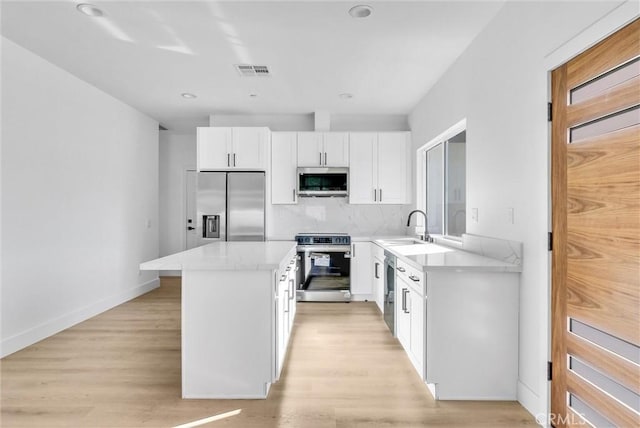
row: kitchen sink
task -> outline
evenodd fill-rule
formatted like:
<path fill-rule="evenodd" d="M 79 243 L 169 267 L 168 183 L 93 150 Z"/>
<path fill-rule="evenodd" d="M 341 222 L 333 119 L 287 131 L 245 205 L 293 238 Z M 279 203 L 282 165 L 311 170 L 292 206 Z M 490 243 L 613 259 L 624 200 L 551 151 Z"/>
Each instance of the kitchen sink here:
<path fill-rule="evenodd" d="M 420 245 L 426 244 L 426 242 L 412 238 L 399 238 L 397 239 L 385 239 L 377 241 L 383 245 L 392 246 Z"/>
<path fill-rule="evenodd" d="M 377 241 L 384 246 L 388 246 L 392 247 L 394 251 L 403 255 L 414 255 L 433 254 L 444 253 L 453 251 L 452 249 L 412 238 L 399 238 L 395 239 L 385 239 Z"/>

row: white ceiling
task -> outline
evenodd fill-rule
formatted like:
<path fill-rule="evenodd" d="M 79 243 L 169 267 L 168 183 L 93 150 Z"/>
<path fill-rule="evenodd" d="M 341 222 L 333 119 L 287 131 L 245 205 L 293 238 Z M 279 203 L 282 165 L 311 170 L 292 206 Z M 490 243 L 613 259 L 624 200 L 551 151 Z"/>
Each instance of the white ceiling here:
<path fill-rule="evenodd" d="M 87 1 L 101 8 L 106 16 L 95 19 L 79 13 L 74 0 L 37 2 L 23 1 L 2 1 L 1 21 L 2 35 L 154 118 L 167 128 L 185 130 L 206 122 L 209 114 L 305 114 L 320 110 L 336 114 L 407 114 L 503 5 L 503 1 L 408 1 L 366 2 L 362 0 L 313 2 L 309 1 L 207 2 L 177 1 Z M 241 63 L 268 65 L 271 77 L 240 77 L 233 65 Z M 347 13 L 351 6 L 364 3 L 373 6 L 374 13 L 367 19 L 354 19 Z M 186 100 L 179 95 L 185 92 L 195 93 L 198 99 Z M 345 92 L 353 94 L 353 99 L 343 100 L 337 95 Z"/>

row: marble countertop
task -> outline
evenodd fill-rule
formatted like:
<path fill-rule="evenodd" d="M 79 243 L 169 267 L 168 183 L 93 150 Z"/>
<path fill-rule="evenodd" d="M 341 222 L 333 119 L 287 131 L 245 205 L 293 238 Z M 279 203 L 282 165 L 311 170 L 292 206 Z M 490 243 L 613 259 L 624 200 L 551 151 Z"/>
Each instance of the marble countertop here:
<path fill-rule="evenodd" d="M 394 255 L 417 269 L 424 271 L 444 270 L 463 271 L 506 272 L 522 272 L 522 265 L 465 251 L 441 245 L 431 244 L 421 244 L 405 246 L 391 245 L 386 245 L 380 240 L 372 241 Z M 430 252 L 421 254 L 409 254 L 419 245 L 426 245 Z"/>
<path fill-rule="evenodd" d="M 269 270 L 277 269 L 288 262 L 295 253 L 296 243 L 291 241 L 241 242 L 228 242 L 220 241 L 139 264 L 141 270 Z"/>

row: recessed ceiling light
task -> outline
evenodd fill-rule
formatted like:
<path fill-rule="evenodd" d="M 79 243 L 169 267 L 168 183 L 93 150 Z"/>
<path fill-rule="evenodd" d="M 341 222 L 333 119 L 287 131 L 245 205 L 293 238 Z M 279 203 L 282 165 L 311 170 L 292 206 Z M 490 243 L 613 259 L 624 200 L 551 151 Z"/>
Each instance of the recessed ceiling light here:
<path fill-rule="evenodd" d="M 76 7 L 78 11 L 88 16 L 95 17 L 100 17 L 104 16 L 104 12 L 101 9 L 91 4 L 82 3 L 84 4 L 78 4 Z"/>
<path fill-rule="evenodd" d="M 370 6 L 366 5 L 356 5 L 349 10 L 349 14 L 354 18 L 364 18 L 368 17 L 372 14 L 373 10 L 374 9 Z"/>
<path fill-rule="evenodd" d="M 182 93 L 181 96 L 186 99 L 194 99 L 198 97 L 194 94 L 190 93 Z"/>
<path fill-rule="evenodd" d="M 353 98 L 353 94 L 347 93 L 341 93 L 340 95 L 339 93 L 339 98 L 344 100 Z"/>

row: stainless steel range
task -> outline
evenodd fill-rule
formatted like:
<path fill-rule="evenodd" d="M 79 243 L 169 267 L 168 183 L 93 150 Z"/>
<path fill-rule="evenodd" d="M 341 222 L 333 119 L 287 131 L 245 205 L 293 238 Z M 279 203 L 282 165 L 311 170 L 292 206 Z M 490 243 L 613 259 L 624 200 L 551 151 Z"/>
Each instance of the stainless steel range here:
<path fill-rule="evenodd" d="M 298 243 L 297 250 L 301 264 L 298 277 L 297 296 L 297 301 L 330 302 L 349 302 L 351 298 L 350 285 L 351 238 L 347 234 L 331 233 L 310 233 L 297 235 L 296 239 Z"/>

